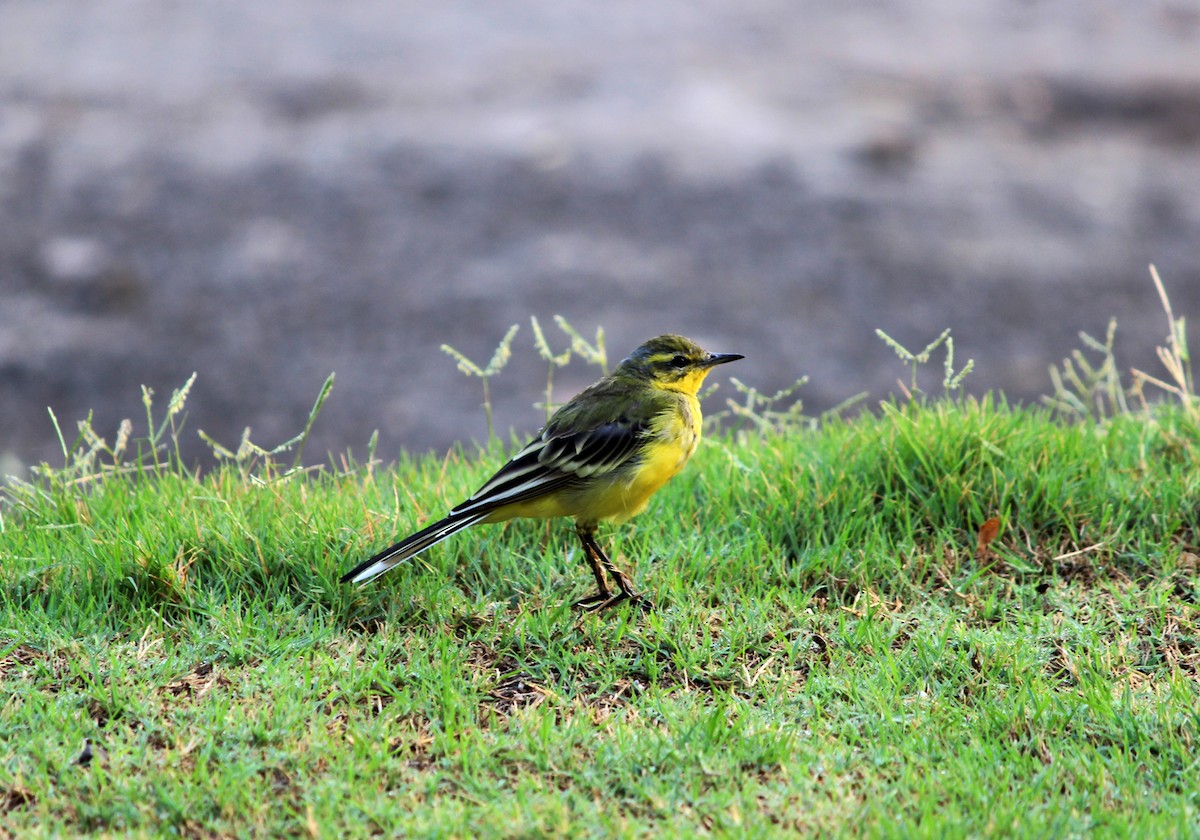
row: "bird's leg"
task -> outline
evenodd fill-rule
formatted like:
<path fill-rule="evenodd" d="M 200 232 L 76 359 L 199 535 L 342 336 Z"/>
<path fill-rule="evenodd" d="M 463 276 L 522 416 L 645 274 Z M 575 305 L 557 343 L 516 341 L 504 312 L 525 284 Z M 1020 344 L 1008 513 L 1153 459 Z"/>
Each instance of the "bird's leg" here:
<path fill-rule="evenodd" d="M 578 528 L 577 532 L 584 547 L 598 581 L 602 579 L 600 567 L 615 579 L 620 591 L 612 596 L 606 584 L 601 584 L 599 593 L 575 604 L 588 612 L 604 610 L 627 600 L 639 604 L 644 610 L 652 607 L 651 602 L 636 591 L 627 575 L 617 568 L 596 541 L 594 528 L 588 529 Z"/>
<path fill-rule="evenodd" d="M 572 604 L 573 607 L 587 609 L 606 602 L 612 597 L 600 560 L 603 555 L 602 551 L 598 556 L 595 549 L 594 528 L 589 531 L 580 526 L 577 530 L 584 552 L 597 584 L 598 590 L 597 594 L 580 600 Z"/>

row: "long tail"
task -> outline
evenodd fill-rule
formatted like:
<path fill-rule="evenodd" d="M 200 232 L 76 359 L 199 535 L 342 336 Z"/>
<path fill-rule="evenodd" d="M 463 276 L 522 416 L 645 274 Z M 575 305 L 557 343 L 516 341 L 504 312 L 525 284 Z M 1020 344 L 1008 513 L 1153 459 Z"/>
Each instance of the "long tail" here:
<path fill-rule="evenodd" d="M 343 583 L 362 583 L 368 581 L 429 548 L 456 533 L 478 522 L 485 517 L 489 511 L 463 516 L 452 515 L 432 524 L 372 556 L 349 571 L 339 580 Z"/>

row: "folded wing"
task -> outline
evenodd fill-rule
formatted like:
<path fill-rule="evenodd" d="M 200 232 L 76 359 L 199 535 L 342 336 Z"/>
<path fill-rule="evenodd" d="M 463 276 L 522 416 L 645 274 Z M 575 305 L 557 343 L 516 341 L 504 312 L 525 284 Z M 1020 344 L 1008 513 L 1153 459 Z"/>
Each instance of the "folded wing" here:
<path fill-rule="evenodd" d="M 647 431 L 646 425 L 622 418 L 579 432 L 557 432 L 552 424 L 519 452 L 472 496 L 451 511 L 452 516 L 488 512 L 508 504 L 531 500 L 564 487 L 613 473 L 630 463 Z"/>

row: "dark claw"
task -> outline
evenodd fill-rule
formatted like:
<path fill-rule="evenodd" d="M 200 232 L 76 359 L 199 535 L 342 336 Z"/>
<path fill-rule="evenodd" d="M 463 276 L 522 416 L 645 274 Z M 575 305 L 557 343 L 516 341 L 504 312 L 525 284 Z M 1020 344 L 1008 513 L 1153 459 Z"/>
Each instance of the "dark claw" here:
<path fill-rule="evenodd" d="M 575 609 L 582 609 L 586 611 L 597 608 L 594 605 L 602 604 L 612 599 L 611 593 L 603 592 L 579 600 L 570 605 Z"/>
<path fill-rule="evenodd" d="M 587 612 L 601 612 L 617 605 L 625 601 L 629 601 L 643 612 L 649 612 L 653 610 L 653 604 L 649 599 L 637 594 L 628 594 L 623 591 L 611 596 L 594 596 L 582 600 L 573 605 Z"/>

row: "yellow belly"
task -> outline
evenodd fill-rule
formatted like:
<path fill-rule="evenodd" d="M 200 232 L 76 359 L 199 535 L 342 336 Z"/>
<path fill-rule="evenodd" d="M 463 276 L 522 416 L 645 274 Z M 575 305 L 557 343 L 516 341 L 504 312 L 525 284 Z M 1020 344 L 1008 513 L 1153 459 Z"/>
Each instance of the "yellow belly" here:
<path fill-rule="evenodd" d="M 680 471 L 694 452 L 697 444 L 697 436 L 689 429 L 684 429 L 670 439 L 659 441 L 648 448 L 641 464 L 631 475 L 625 486 L 612 494 L 614 503 L 610 510 L 604 513 L 600 518 L 622 521 L 638 513 L 645 508 L 649 498 Z"/>

